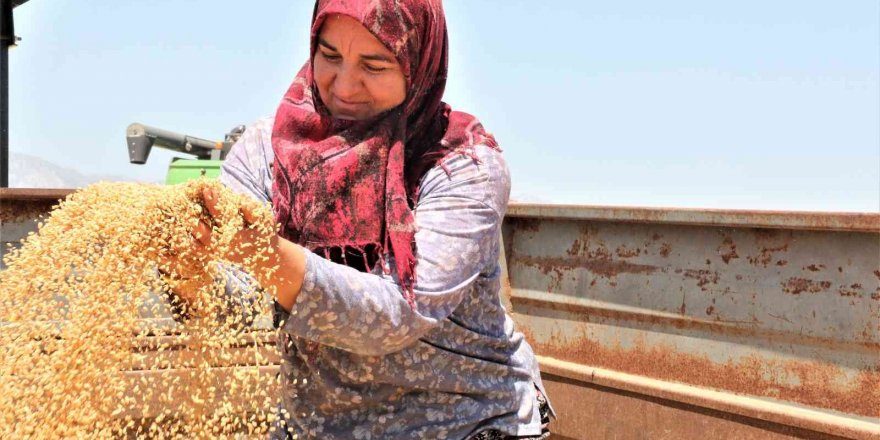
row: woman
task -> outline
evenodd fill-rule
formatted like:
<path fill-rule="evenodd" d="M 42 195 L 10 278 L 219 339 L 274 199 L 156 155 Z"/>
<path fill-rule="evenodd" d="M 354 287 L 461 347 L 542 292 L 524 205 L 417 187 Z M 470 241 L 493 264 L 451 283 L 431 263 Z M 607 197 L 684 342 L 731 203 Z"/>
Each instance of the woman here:
<path fill-rule="evenodd" d="M 494 140 L 473 116 L 453 111 L 441 101 L 447 73 L 447 34 L 440 0 L 318 0 L 311 29 L 311 57 L 285 95 L 274 118 L 259 121 L 246 131 L 223 164 L 221 181 L 232 189 L 272 204 L 281 231 L 273 244 L 280 271 L 270 279 L 257 280 L 277 292 L 276 321 L 280 328 L 283 390 L 282 416 L 272 436 L 279 438 L 540 438 L 545 435 L 548 411 L 534 354 L 500 303 L 499 231 L 509 196 L 509 172 Z"/>

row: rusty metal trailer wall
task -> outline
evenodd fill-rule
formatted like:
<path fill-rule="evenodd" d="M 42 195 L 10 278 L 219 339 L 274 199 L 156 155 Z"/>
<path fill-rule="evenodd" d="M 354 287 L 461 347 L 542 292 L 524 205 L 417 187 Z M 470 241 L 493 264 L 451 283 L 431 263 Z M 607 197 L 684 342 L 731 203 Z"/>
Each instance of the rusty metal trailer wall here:
<path fill-rule="evenodd" d="M 0 269 L 6 268 L 2 257 L 5 256 L 9 247 L 17 247 L 22 239 L 26 238 L 29 233 L 36 232 L 40 217 L 45 215 L 62 199 L 74 191 L 70 189 L 16 189 L 0 188 Z"/>
<path fill-rule="evenodd" d="M 880 438 L 880 215 L 590 207 L 513 204 L 504 222 L 504 237 L 509 281 L 508 300 L 515 319 L 538 352 L 550 395 L 561 418 L 554 431 L 569 438 L 836 438 Z"/>
<path fill-rule="evenodd" d="M 511 204 L 503 229 L 508 286 L 503 293 L 509 309 L 537 352 L 548 391 L 560 419 L 553 424 L 554 438 L 588 439 L 777 438 L 880 438 L 880 215 L 627 208 Z M 15 243 L 37 228 L 36 218 L 72 191 L 0 189 L 0 243 Z M 275 365 L 253 366 L 258 369 L 271 378 Z M 217 366 L 218 374 L 228 374 L 228 366 Z"/>

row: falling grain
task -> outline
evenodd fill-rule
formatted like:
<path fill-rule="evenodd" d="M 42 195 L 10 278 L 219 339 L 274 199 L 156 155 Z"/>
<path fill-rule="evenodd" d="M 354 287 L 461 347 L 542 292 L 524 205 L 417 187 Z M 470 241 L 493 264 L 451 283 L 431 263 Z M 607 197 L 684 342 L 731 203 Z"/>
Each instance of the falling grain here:
<path fill-rule="evenodd" d="M 174 186 L 116 183 L 95 184 L 75 193 L 60 204 L 18 250 L 10 251 L 5 261 L 7 268 L 0 277 L 0 438 L 250 438 L 264 436 L 272 422 L 276 401 L 275 380 L 258 369 L 278 355 L 251 326 L 254 315 L 266 314 L 267 297 L 253 287 L 229 293 L 226 274 L 234 260 L 245 272 L 267 276 L 277 268 L 266 266 L 269 239 L 275 232 L 270 210 L 244 197 L 232 193 L 217 182 L 204 179 Z M 236 234 L 245 226 L 257 230 L 259 238 L 253 247 L 237 247 Z M 202 202 L 202 191 L 209 187 L 218 198 L 216 218 L 210 216 Z M 210 244 L 201 247 L 193 235 L 201 221 L 212 229 Z M 246 226 L 239 208 L 244 205 L 253 210 L 257 221 Z M 170 315 L 176 320 L 146 319 Z"/>

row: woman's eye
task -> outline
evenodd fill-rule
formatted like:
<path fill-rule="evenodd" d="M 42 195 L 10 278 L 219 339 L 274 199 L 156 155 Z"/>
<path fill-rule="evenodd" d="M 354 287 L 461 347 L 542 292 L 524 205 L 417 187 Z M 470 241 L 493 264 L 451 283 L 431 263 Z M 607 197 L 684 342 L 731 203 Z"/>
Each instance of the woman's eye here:
<path fill-rule="evenodd" d="M 367 64 L 364 64 L 364 68 L 369 72 L 376 73 L 381 72 L 387 70 L 387 68 L 383 67 L 378 67 Z"/>
<path fill-rule="evenodd" d="M 329 61 L 337 61 L 341 59 L 341 56 L 336 54 L 331 54 L 321 51 L 321 53 L 322 57 Z"/>

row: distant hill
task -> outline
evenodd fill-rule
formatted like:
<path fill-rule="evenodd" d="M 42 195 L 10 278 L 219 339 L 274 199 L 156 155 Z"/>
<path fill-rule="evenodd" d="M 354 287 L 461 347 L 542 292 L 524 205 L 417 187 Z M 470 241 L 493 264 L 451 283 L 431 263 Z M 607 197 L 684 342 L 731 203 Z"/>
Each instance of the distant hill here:
<path fill-rule="evenodd" d="M 100 181 L 129 181 L 133 179 L 110 175 L 86 175 L 72 169 L 61 166 L 41 158 L 25 154 L 11 153 L 9 159 L 9 187 L 14 188 L 79 188 Z"/>

